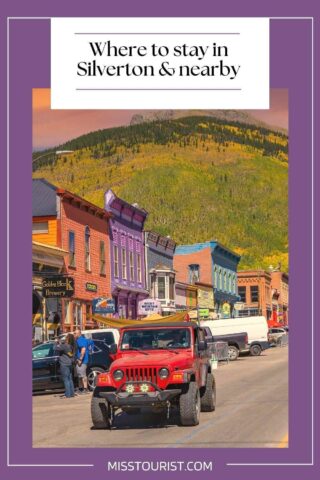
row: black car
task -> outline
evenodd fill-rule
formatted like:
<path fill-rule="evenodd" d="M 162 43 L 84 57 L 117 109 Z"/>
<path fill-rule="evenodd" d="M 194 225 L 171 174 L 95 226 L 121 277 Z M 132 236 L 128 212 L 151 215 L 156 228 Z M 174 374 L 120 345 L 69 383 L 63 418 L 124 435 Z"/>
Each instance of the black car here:
<path fill-rule="evenodd" d="M 60 389 L 64 388 L 64 386 L 60 371 L 59 356 L 58 352 L 55 351 L 55 342 L 51 341 L 33 347 L 32 352 L 33 382 L 33 391 Z M 96 376 L 100 373 L 107 371 L 112 361 L 112 360 L 109 354 L 109 348 L 104 341 L 94 340 L 93 352 L 89 354 L 89 360 L 87 372 L 88 378 L 88 387 L 93 390 L 95 383 Z"/>

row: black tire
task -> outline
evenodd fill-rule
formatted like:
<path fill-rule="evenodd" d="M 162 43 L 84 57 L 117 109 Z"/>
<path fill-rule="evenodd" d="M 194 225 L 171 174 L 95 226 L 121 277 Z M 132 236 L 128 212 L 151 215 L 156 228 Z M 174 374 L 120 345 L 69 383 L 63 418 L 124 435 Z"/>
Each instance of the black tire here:
<path fill-rule="evenodd" d="M 229 345 L 228 348 L 228 357 L 229 361 L 236 361 L 239 356 L 239 350 L 236 346 L 232 345 Z"/>
<path fill-rule="evenodd" d="M 103 429 L 110 428 L 109 407 L 108 403 L 105 399 L 101 398 L 95 392 L 92 396 L 91 403 L 91 416 L 93 425 L 95 429 Z"/>
<path fill-rule="evenodd" d="M 201 411 L 204 412 L 210 412 L 215 410 L 216 406 L 216 388 L 214 376 L 210 373 L 207 373 L 206 385 L 200 389 L 201 407 Z"/>
<path fill-rule="evenodd" d="M 190 382 L 186 392 L 181 394 L 179 399 L 180 421 L 183 426 L 194 426 L 199 424 L 201 404 L 200 406 L 200 393 L 197 384 L 194 382 Z"/>
<path fill-rule="evenodd" d="M 105 371 L 105 370 L 99 367 L 90 367 L 87 372 L 88 388 L 91 391 L 93 391 L 95 387 L 95 384 L 97 376 L 101 373 L 104 373 Z"/>
<path fill-rule="evenodd" d="M 262 350 L 261 346 L 257 344 L 250 347 L 250 354 L 253 356 L 259 356 L 261 354 Z"/>

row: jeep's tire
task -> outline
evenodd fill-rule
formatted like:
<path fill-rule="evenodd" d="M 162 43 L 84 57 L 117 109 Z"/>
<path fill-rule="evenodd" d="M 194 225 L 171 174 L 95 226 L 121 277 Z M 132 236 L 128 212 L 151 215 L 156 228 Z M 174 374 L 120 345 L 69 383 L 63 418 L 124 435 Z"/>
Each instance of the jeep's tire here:
<path fill-rule="evenodd" d="M 95 429 L 103 429 L 110 428 L 109 407 L 108 403 L 105 399 L 101 398 L 94 392 L 92 396 L 91 403 L 91 416 L 93 425 Z"/>
<path fill-rule="evenodd" d="M 211 373 L 207 373 L 206 385 L 200 389 L 201 407 L 201 411 L 204 412 L 211 412 L 215 410 L 216 406 L 216 389 L 214 377 Z"/>
<path fill-rule="evenodd" d="M 261 346 L 257 344 L 256 344 L 250 347 L 250 354 L 253 356 L 259 356 L 261 354 L 262 350 Z"/>
<path fill-rule="evenodd" d="M 228 347 L 228 357 L 229 361 L 236 361 L 239 356 L 239 350 L 236 346 L 230 345 Z"/>
<path fill-rule="evenodd" d="M 181 394 L 179 400 L 180 419 L 182 426 L 194 426 L 199 424 L 201 404 L 200 403 L 200 393 L 197 384 L 194 382 L 190 382 L 185 392 Z"/>

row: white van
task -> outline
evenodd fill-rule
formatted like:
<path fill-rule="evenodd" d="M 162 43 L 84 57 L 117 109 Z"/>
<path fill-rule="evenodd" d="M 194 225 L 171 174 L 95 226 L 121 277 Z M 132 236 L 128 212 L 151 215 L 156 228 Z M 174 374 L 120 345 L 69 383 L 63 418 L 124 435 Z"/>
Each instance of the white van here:
<path fill-rule="evenodd" d="M 118 329 L 114 328 L 99 328 L 101 329 L 83 330 L 82 333 L 86 338 L 94 340 L 98 340 L 103 341 L 109 346 L 114 343 L 118 345 L 118 344 L 120 337 L 120 333 Z"/>
<path fill-rule="evenodd" d="M 268 338 L 268 325 L 265 317 L 261 316 L 253 316 L 251 317 L 240 317 L 225 319 L 200 321 L 200 325 L 209 327 L 213 335 L 224 335 L 236 333 L 246 332 L 248 336 L 248 342 L 250 354 L 255 356 L 260 355 L 262 351 L 269 347 Z"/>

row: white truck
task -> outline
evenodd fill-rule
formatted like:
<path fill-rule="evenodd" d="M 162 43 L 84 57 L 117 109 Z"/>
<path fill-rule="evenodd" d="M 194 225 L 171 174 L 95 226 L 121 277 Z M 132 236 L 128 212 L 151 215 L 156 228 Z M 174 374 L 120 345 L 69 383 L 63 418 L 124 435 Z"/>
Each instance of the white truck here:
<path fill-rule="evenodd" d="M 256 356 L 260 355 L 263 350 L 269 348 L 268 335 L 268 326 L 265 316 L 249 316 L 247 317 L 240 317 L 215 320 L 208 320 L 200 321 L 200 325 L 204 327 L 206 326 L 210 328 L 213 336 L 218 335 L 225 335 L 246 332 L 248 336 L 248 349 L 251 355 Z"/>

